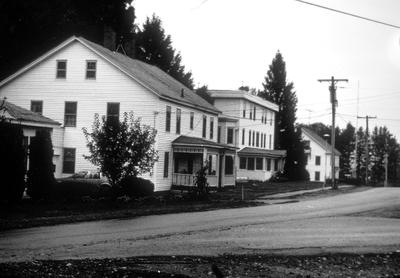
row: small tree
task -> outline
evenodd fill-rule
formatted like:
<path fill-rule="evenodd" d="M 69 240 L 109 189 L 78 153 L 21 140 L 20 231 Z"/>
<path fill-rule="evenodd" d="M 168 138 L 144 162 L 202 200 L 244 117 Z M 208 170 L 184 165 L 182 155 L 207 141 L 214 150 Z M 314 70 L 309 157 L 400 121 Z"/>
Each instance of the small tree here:
<path fill-rule="evenodd" d="M 0 196 L 1 200 L 6 200 L 11 202 L 15 202 L 21 199 L 25 188 L 25 150 L 23 146 L 23 134 L 21 126 L 11 124 L 0 120 L 0 179 L 1 177 Z"/>
<path fill-rule="evenodd" d="M 95 165 L 100 167 L 101 172 L 106 176 L 113 187 L 116 188 L 122 179 L 129 176 L 137 176 L 151 171 L 158 158 L 157 152 L 154 147 L 156 133 L 155 129 L 147 125 L 143 125 L 140 118 L 134 118 L 133 113 L 124 113 L 123 120 L 107 120 L 103 116 L 101 123 L 96 113 L 92 129 L 92 133 L 88 132 L 86 128 L 83 128 L 90 154 L 84 157 Z"/>
<path fill-rule="evenodd" d="M 38 131 L 37 129 L 36 136 L 31 138 L 31 142 L 29 148 L 29 166 L 27 184 L 27 191 L 28 195 L 35 199 L 41 199 L 46 198 L 50 195 L 52 190 L 55 183 L 54 173 L 53 158 L 53 149 L 50 132 L 47 130 L 43 129 Z"/>
<path fill-rule="evenodd" d="M 194 184 L 195 184 L 195 192 L 196 198 L 202 198 L 200 199 L 207 198 L 209 184 L 207 180 L 207 173 L 209 166 L 208 167 L 209 163 L 207 161 L 196 173 Z"/>

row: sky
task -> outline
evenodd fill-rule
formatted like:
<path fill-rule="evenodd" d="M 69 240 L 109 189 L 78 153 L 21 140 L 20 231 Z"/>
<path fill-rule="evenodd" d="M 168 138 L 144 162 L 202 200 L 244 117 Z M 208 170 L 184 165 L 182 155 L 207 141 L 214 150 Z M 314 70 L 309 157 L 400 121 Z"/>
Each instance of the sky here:
<path fill-rule="evenodd" d="M 343 129 L 349 121 L 355 126 L 366 126 L 365 119 L 357 120 L 357 116 L 377 116 L 369 122 L 370 128 L 386 125 L 393 134 L 400 140 L 400 28 L 395 28 L 355 18 L 291 0 L 134 0 L 136 22 L 139 26 L 154 13 L 161 18 L 166 33 L 171 35 L 174 48 L 181 53 L 185 67 L 192 72 L 196 86 L 207 85 L 209 89 L 236 89 L 243 84 L 260 90 L 269 66 L 278 50 L 282 53 L 286 63 L 287 79 L 294 83 L 298 101 L 297 122 L 309 123 L 320 122 L 331 124 L 331 106 L 329 98 L 328 83 L 319 83 L 317 79 L 342 78 L 350 81 L 337 83 L 337 96 L 338 102 L 336 122 Z M 400 0 L 308 0 L 310 2 L 392 24 L 400 27 Z"/>

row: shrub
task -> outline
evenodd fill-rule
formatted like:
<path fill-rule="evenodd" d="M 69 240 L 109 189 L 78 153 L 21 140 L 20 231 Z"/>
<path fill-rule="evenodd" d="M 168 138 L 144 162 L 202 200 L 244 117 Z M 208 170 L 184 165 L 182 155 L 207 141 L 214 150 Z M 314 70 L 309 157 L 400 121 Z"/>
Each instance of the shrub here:
<path fill-rule="evenodd" d="M 0 179 L 1 177 L 0 196 L 1 200 L 5 200 L 15 202 L 21 199 L 25 188 L 25 174 L 26 170 L 25 150 L 23 144 L 23 133 L 21 127 L 17 125 L 13 125 L 4 122 L 0 122 Z"/>
<path fill-rule="evenodd" d="M 55 182 L 53 171 L 54 168 L 52 160 L 53 158 L 53 148 L 51 140 L 50 131 L 42 129 L 44 130 L 37 130 L 36 136 L 31 139 L 31 143 L 29 149 L 29 157 L 30 161 L 28 175 L 27 185 L 28 189 L 27 192 L 32 198 L 37 199 L 42 199 L 48 197 Z"/>
<path fill-rule="evenodd" d="M 154 192 L 154 185 L 151 181 L 141 178 L 130 176 L 123 178 L 120 183 L 120 186 L 125 194 L 133 198 L 151 196 Z"/>
<path fill-rule="evenodd" d="M 99 194 L 102 189 L 102 181 L 99 179 L 65 179 L 61 180 L 58 180 L 54 186 L 52 192 L 53 197 L 57 199 L 76 200 L 80 199 L 83 197 L 88 196 L 94 198 L 98 198 Z"/>

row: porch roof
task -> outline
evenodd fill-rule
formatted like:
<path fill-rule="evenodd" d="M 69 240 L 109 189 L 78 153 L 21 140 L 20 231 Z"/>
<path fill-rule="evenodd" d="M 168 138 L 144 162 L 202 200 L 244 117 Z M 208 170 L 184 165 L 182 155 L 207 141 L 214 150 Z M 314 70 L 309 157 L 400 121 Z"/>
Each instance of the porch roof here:
<path fill-rule="evenodd" d="M 57 126 L 62 125 L 58 122 L 54 120 L 43 116 L 39 114 L 26 109 L 16 105 L 8 101 L 4 101 L 4 112 L 3 116 L 10 121 L 19 122 L 26 125 L 42 125 Z"/>
<path fill-rule="evenodd" d="M 273 150 L 254 148 L 246 147 L 239 151 L 238 150 L 238 155 L 241 156 L 258 156 L 276 158 L 281 157 L 285 157 L 286 155 L 286 150 Z"/>
<path fill-rule="evenodd" d="M 201 138 L 196 137 L 192 137 L 181 135 L 173 141 L 172 142 L 172 146 L 182 146 L 203 147 L 207 147 L 219 149 L 226 149 L 235 151 L 237 149 L 236 147 L 225 144 L 217 143 L 213 141 L 208 140 Z"/>

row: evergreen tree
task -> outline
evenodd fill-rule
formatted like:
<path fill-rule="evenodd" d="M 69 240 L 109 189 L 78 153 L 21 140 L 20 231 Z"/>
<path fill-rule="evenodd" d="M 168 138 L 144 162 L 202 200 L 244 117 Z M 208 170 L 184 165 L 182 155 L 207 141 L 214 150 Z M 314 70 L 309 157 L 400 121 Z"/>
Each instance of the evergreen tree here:
<path fill-rule="evenodd" d="M 18 125 L 13 125 L 0 119 L 0 175 L 1 179 L 0 194 L 0 200 L 5 200 L 11 202 L 15 202 L 21 199 L 25 188 L 25 150 L 23 144 L 23 133 L 22 128 Z"/>
<path fill-rule="evenodd" d="M 156 66 L 169 74 L 177 80 L 192 90 L 194 86 L 191 72 L 185 72 L 185 68 L 181 63 L 182 58 L 180 53 L 176 53 L 176 51 L 172 46 L 171 36 L 165 34 L 161 19 L 154 15 L 150 18 L 147 18 L 141 29 L 137 32 L 135 46 L 136 44 L 136 58 L 145 62 Z"/>
<path fill-rule="evenodd" d="M 31 142 L 29 148 L 29 166 L 27 184 L 27 191 L 28 195 L 35 199 L 39 199 L 48 198 L 52 191 L 53 187 L 55 183 L 54 173 L 53 158 L 53 149 L 50 132 L 44 129 L 42 130 L 37 130 L 35 137 L 31 138 Z"/>
<path fill-rule="evenodd" d="M 280 52 L 278 51 L 270 66 L 263 84 L 264 91 L 259 92 L 259 96 L 265 99 L 273 102 L 277 104 L 279 108 L 277 115 L 276 113 L 275 134 L 275 149 L 283 149 L 287 151 L 287 155 L 284 170 L 285 175 L 292 180 L 308 179 L 308 174 L 305 168 L 307 158 L 304 152 L 304 145 L 301 139 L 301 131 L 295 127 L 297 104 L 297 97 L 294 88 L 293 83 L 288 83 L 286 79 L 286 65 Z"/>

